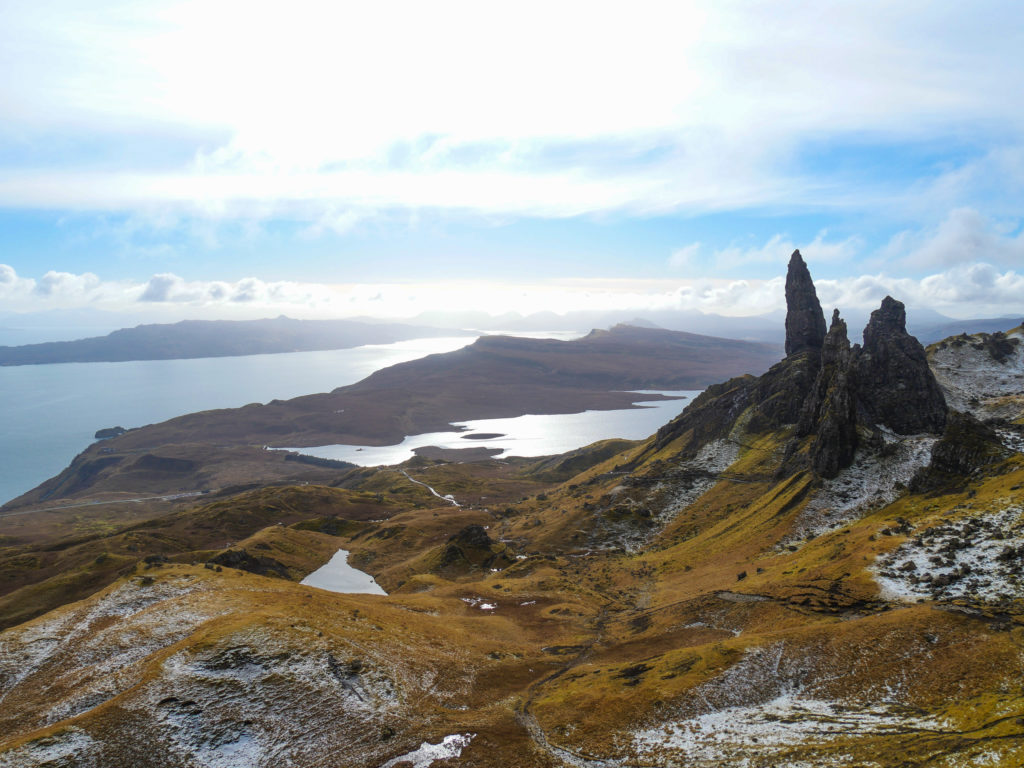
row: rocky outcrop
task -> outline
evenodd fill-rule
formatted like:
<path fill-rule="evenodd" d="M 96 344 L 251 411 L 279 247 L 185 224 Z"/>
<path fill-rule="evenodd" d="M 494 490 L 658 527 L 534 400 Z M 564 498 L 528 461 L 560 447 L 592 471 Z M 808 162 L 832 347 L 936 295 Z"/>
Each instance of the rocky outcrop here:
<path fill-rule="evenodd" d="M 785 290 L 787 308 L 785 349 L 787 356 L 797 355 L 803 352 L 821 350 L 826 333 L 825 319 L 809 272 L 798 249 L 792 253 L 788 268 Z"/>
<path fill-rule="evenodd" d="M 879 309 L 874 311 L 864 332 L 864 346 L 856 357 L 855 372 L 859 406 L 867 420 L 886 427 L 899 434 L 941 433 L 945 427 L 947 408 L 944 396 L 929 366 L 924 348 L 906 329 L 906 315 L 903 303 L 886 296 Z"/>
<path fill-rule="evenodd" d="M 815 432 L 817 437 L 810 450 L 811 468 L 822 477 L 833 477 L 843 468 L 852 463 L 858 443 L 856 395 L 851 377 L 851 351 L 846 324 L 835 309 L 830 329 L 824 340 L 821 358 L 821 366 L 810 394 L 804 402 L 797 431 L 798 436 L 803 437 Z"/>
<path fill-rule="evenodd" d="M 786 474 L 808 467 L 821 477 L 831 478 L 853 463 L 857 450 L 881 450 L 892 435 L 941 434 L 946 424 L 947 405 L 920 343 L 906 331 L 905 305 L 887 296 L 866 327 L 863 346 L 850 344 L 846 323 L 835 309 L 828 333 L 812 279 L 799 251 L 793 252 L 787 275 L 786 357 L 761 376 L 736 379 L 706 389 L 681 415 L 657 432 L 656 451 L 679 439 L 685 444 L 681 454 L 692 457 L 711 440 L 727 438 L 742 417 L 744 432 L 759 434 L 797 425 L 779 473 Z M 802 441 L 813 436 L 809 446 Z"/>
<path fill-rule="evenodd" d="M 911 484 L 911 489 L 917 492 L 933 491 L 962 485 L 970 475 L 980 468 L 988 467 L 1009 457 L 1011 452 L 1004 447 L 997 433 L 971 415 L 954 410 L 950 411 L 942 438 L 933 445 L 929 465 L 916 475 Z"/>
<path fill-rule="evenodd" d="M 494 541 L 483 526 L 474 524 L 467 526 L 452 536 L 439 552 L 436 565 L 430 570 L 441 571 L 463 570 L 477 568 L 506 567 L 515 561 L 507 554 L 505 546 Z"/>
<path fill-rule="evenodd" d="M 941 390 L 928 364 L 924 349 L 918 341 L 906 331 L 904 304 L 886 296 L 878 310 L 874 311 L 864 333 L 864 346 L 849 344 L 846 325 L 836 309 L 820 355 L 820 366 L 814 384 L 802 405 L 796 436 L 800 438 L 813 434 L 815 438 L 809 449 L 810 466 L 820 476 L 830 478 L 852 463 L 858 447 L 880 448 L 885 444 L 884 432 L 906 435 L 926 433 L 941 434 L 946 424 L 947 407 Z"/>
<path fill-rule="evenodd" d="M 290 578 L 288 570 L 283 564 L 276 559 L 264 556 L 253 555 L 245 549 L 230 549 L 220 553 L 212 558 L 207 562 L 214 564 L 237 569 L 260 575 L 288 579 Z"/>

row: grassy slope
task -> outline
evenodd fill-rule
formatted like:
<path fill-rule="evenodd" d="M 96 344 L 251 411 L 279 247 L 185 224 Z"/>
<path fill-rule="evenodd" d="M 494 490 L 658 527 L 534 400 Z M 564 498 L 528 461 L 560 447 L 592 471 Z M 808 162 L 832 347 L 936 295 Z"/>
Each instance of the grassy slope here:
<path fill-rule="evenodd" d="M 266 760 L 275 744 L 299 764 L 374 765 L 452 733 L 476 733 L 461 757 L 465 765 L 555 765 L 602 756 L 632 765 L 758 764 L 923 766 L 1016 765 L 1024 743 L 1024 694 L 1020 674 L 1024 648 L 1024 605 L 1019 597 L 996 604 L 969 599 L 900 603 L 883 601 L 870 568 L 877 558 L 932 525 L 1019 504 L 1024 462 L 1019 454 L 970 478 L 956 490 L 904 496 L 792 548 L 782 544 L 820 486 L 808 473 L 778 473 L 790 437 L 785 431 L 748 434 L 741 413 L 731 428 L 714 433 L 732 464 L 709 480 L 690 470 L 709 438 L 697 428 L 653 439 L 610 456 L 598 445 L 590 457 L 596 464 L 573 477 L 540 485 L 514 472 L 483 478 L 469 465 L 421 464 L 412 475 L 459 499 L 472 498 L 474 509 L 446 506 L 391 473 L 364 473 L 353 491 L 305 488 L 275 494 L 329 494 L 323 504 L 291 508 L 300 520 L 292 528 L 258 516 L 259 493 L 244 507 L 228 499 L 196 519 L 239 516 L 260 529 L 237 545 L 268 553 L 298 576 L 340 546 L 392 592 L 389 598 L 336 595 L 230 569 L 219 572 L 185 564 L 133 570 L 102 592 L 3 634 L 9 658 L 31 658 L 39 638 L 56 635 L 58 625 L 78 627 L 68 648 L 33 664 L 0 669 L 9 700 L 6 749 L 26 759 L 88 735 L 105 764 L 155 763 L 122 738 L 128 732 L 195 756 L 214 744 L 252 744 Z M 452 535 L 470 524 L 485 525 L 497 548 L 522 558 L 497 571 L 476 567 L 440 570 L 436 554 Z M 725 710 L 731 715 L 715 729 L 645 748 L 634 734 L 648 728 L 665 733 Z M 773 722 L 766 704 L 788 698 L 828 704 L 822 715 L 796 710 Z M 708 482 L 694 502 L 674 512 L 670 486 Z M 144 663 L 120 661 L 120 647 L 144 638 Z M 179 729 L 188 702 L 202 710 L 202 730 Z M 338 506 L 354 492 L 373 503 L 357 515 Z M 149 611 L 160 614 L 177 632 L 150 626 Z M 157 600 L 137 610 L 125 606 L 147 593 Z M 336 733 L 345 733 L 349 751 L 335 753 Z M 29 670 L 12 688 L 13 669 Z M 914 527 L 891 533 L 898 519 Z M 113 668 L 116 688 L 102 686 Z"/>

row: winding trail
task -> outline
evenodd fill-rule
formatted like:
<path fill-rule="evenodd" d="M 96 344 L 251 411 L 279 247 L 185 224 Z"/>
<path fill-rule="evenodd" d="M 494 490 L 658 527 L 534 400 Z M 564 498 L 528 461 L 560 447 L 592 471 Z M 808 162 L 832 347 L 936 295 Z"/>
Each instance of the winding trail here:
<path fill-rule="evenodd" d="M 450 494 L 446 495 L 442 495 L 433 488 L 427 484 L 417 480 L 412 477 L 404 470 L 399 470 L 399 472 L 412 482 L 418 485 L 425 487 L 431 494 L 440 499 L 451 504 L 456 507 L 461 507 L 462 505 L 455 500 L 454 496 Z"/>
<path fill-rule="evenodd" d="M 531 684 L 528 688 L 526 699 L 515 713 L 516 720 L 527 732 L 537 747 L 563 763 L 574 768 L 642 768 L 623 759 L 613 758 L 598 758 L 579 753 L 551 743 L 542 727 L 530 710 L 531 704 L 536 700 L 542 687 L 556 680 L 580 664 L 585 662 L 591 658 L 594 647 L 603 640 L 609 616 L 609 609 L 606 605 L 595 619 L 592 637 L 584 644 L 580 653 L 571 658 L 549 675 Z"/>

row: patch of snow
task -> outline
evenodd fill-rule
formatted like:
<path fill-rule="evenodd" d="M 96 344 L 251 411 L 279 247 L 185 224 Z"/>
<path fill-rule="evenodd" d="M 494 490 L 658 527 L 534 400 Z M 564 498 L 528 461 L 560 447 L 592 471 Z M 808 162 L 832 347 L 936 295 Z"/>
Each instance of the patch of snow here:
<path fill-rule="evenodd" d="M 1024 430 L 1001 427 L 996 427 L 995 430 L 1004 447 L 1020 453 L 1024 453 Z"/>
<path fill-rule="evenodd" d="M 493 610 L 497 608 L 496 604 L 485 602 L 485 599 L 481 597 L 464 598 L 459 599 L 472 607 L 475 607 L 481 610 Z"/>
<path fill-rule="evenodd" d="M 837 529 L 870 511 L 887 505 L 896 500 L 916 473 L 931 462 L 931 450 L 938 438 L 930 435 L 921 435 L 902 437 L 890 433 L 885 435 L 888 446 L 885 455 L 859 453 L 851 466 L 841 471 L 835 479 L 823 480 L 820 487 L 795 520 L 792 532 L 780 542 L 779 547 L 796 544 Z"/>
<path fill-rule="evenodd" d="M 813 651 L 780 643 L 749 649 L 739 661 L 712 679 L 692 689 L 675 707 L 672 714 L 626 734 L 624 750 L 648 764 L 708 768 L 726 765 L 753 768 L 764 765 L 815 766 L 853 764 L 849 758 L 837 754 L 841 746 L 834 743 L 837 739 L 892 734 L 915 728 L 938 730 L 950 727 L 938 719 L 921 715 L 921 710 L 904 705 L 899 682 L 886 681 L 883 688 L 866 690 L 856 699 L 836 699 L 826 691 L 838 671 Z M 791 759 L 791 749 L 800 748 L 803 753 L 800 761 Z"/>
<path fill-rule="evenodd" d="M 383 759 L 376 736 L 368 746 L 364 736 L 403 712 L 403 680 L 385 655 L 353 644 L 324 646 L 319 638 L 310 638 L 301 651 L 274 631 L 251 627 L 224 639 L 216 647 L 204 648 L 194 646 L 180 650 L 160 663 L 160 676 L 140 690 L 128 707 L 154 725 L 159 735 L 171 745 L 170 753 L 182 764 L 224 768 L 291 764 L 295 757 L 312 752 L 325 756 L 332 749 L 338 732 L 348 730 L 352 737 L 349 747 L 354 764 L 368 764 L 373 754 Z M 300 764 L 334 765 L 333 761 L 319 757 L 317 761 L 297 760 Z M 424 683 L 429 691 L 434 683 L 428 679 Z"/>
<path fill-rule="evenodd" d="M 985 602 L 994 602 L 1020 595 L 1024 584 L 1024 507 L 1010 506 L 998 512 L 970 517 L 934 526 L 920 532 L 891 552 L 878 558 L 872 569 L 884 599 L 899 601 L 969 598 Z"/>
<path fill-rule="evenodd" d="M 94 750 L 96 745 L 92 738 L 83 730 L 77 727 L 71 727 L 54 735 L 31 741 L 16 748 L 0 754 L 0 768 L 26 768 L 40 766 L 61 765 L 74 766 L 78 768 L 86 768 L 97 765 Z"/>
<path fill-rule="evenodd" d="M 338 593 L 387 595 L 372 576 L 349 565 L 347 561 L 349 553 L 343 549 L 339 549 L 329 562 L 308 575 L 299 583 Z"/>
<path fill-rule="evenodd" d="M 752 706 L 734 706 L 711 712 L 689 719 L 639 731 L 633 734 L 632 745 L 639 757 L 649 760 L 676 759 L 689 766 L 719 765 L 742 766 L 762 765 L 764 760 L 782 756 L 793 747 L 825 744 L 838 738 L 885 735 L 903 732 L 908 728 L 942 729 L 943 724 L 933 718 L 923 717 L 905 708 L 889 705 L 863 707 L 845 705 L 839 702 L 804 698 L 791 692 L 786 692 L 765 703 Z M 816 761 L 814 765 L 830 764 Z"/>
<path fill-rule="evenodd" d="M 944 349 L 937 349 L 930 355 L 929 364 L 945 395 L 948 405 L 958 410 L 966 411 L 981 419 L 991 416 L 1015 418 L 1024 410 L 1024 401 L 1012 397 L 1024 394 L 1024 345 L 1019 334 L 1009 334 L 1007 338 L 1019 341 L 1001 364 L 984 349 L 976 349 L 971 345 L 980 343 L 981 336 L 973 336 L 960 345 L 948 344 Z"/>
<path fill-rule="evenodd" d="M 693 503 L 718 482 L 718 475 L 729 467 L 738 457 L 740 447 L 738 443 L 725 439 L 720 439 L 711 442 L 702 447 L 695 457 L 680 464 L 671 471 L 669 479 L 653 489 L 660 490 L 666 486 L 670 486 L 671 494 L 663 512 L 664 516 L 672 517 Z M 684 482 L 680 482 L 686 475 L 690 475 Z"/>
<path fill-rule="evenodd" d="M 689 468 L 702 469 L 708 472 L 717 473 L 725 471 L 738 458 L 740 447 L 738 442 L 728 439 L 720 439 L 710 442 L 702 447 L 696 456 L 686 464 Z"/>
<path fill-rule="evenodd" d="M 718 482 L 721 475 L 739 456 L 740 446 L 737 442 L 729 439 L 719 439 L 704 445 L 693 458 L 681 462 L 667 471 L 663 479 L 644 490 L 640 496 L 631 496 L 623 490 L 608 495 L 615 497 L 615 504 L 630 508 L 649 510 L 652 525 L 638 528 L 632 521 L 625 525 L 605 524 L 601 529 L 606 545 L 609 538 L 614 538 L 614 544 L 632 553 L 641 550 L 647 542 L 681 512 L 695 502 Z M 624 484 L 620 489 L 628 488 Z"/>
<path fill-rule="evenodd" d="M 383 764 L 380 768 L 389 768 L 406 762 L 411 763 L 412 768 L 429 768 L 436 760 L 446 760 L 459 757 L 464 749 L 472 740 L 476 734 L 467 733 L 446 736 L 441 742 L 434 744 L 424 741 L 418 749 L 392 759 Z"/>
<path fill-rule="evenodd" d="M 54 723 L 92 709 L 131 685 L 143 672 L 137 664 L 147 656 L 178 641 L 219 612 L 198 607 L 168 611 L 167 605 L 188 598 L 199 586 L 190 579 L 166 576 L 146 586 L 133 579 L 102 593 L 95 599 L 61 611 L 53 618 L 44 618 L 4 632 L 0 643 L 0 702 L 19 694 L 23 686 L 28 690 L 48 685 L 43 681 L 65 669 L 76 670 L 73 681 L 64 680 L 39 725 Z"/>

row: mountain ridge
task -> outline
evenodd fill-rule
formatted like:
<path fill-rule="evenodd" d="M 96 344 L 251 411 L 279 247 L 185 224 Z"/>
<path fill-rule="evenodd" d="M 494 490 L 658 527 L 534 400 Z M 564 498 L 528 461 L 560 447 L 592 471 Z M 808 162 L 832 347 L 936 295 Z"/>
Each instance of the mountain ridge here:
<path fill-rule="evenodd" d="M 140 360 L 184 359 L 340 349 L 371 344 L 386 344 L 410 339 L 472 334 L 461 330 L 432 328 L 401 324 L 370 324 L 347 320 L 299 320 L 280 316 L 276 318 L 241 321 L 217 320 L 185 320 L 170 324 L 146 324 L 114 331 L 106 335 L 70 341 L 48 342 L 11 347 L 0 346 L 0 366 L 31 365 L 76 362 L 118 362 Z"/>

